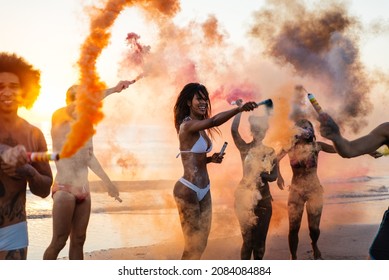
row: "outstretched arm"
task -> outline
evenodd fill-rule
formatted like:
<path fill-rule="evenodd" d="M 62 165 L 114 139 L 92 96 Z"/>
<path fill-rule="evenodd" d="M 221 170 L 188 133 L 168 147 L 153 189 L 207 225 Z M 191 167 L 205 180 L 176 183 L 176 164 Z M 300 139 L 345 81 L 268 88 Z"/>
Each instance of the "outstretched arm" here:
<path fill-rule="evenodd" d="M 238 113 L 234 118 L 231 127 L 231 133 L 235 144 L 238 148 L 246 144 L 246 143 L 241 136 L 239 132 L 239 127 L 242 114 L 243 113 Z M 242 103 L 242 100 L 240 99 L 236 101 L 236 103 L 239 107 Z"/>
<path fill-rule="evenodd" d="M 251 111 L 258 107 L 258 105 L 254 102 L 247 102 L 237 107 L 220 113 L 210 118 L 202 120 L 193 120 L 186 122 L 184 122 L 182 128 L 188 132 L 195 132 L 208 129 L 210 128 L 219 126 L 224 123 L 237 114 L 244 111 Z"/>
<path fill-rule="evenodd" d="M 321 124 L 320 131 L 322 136 L 331 140 L 334 144 L 335 148 L 339 155 L 346 158 L 350 158 L 358 156 L 365 154 L 370 154 L 377 150 L 381 146 L 389 142 L 389 122 L 381 124 L 374 129 L 368 134 L 352 141 L 345 139 L 341 134 L 338 126 L 332 118 L 327 114 L 324 113 L 319 116 L 319 120 Z"/>
<path fill-rule="evenodd" d="M 319 141 L 315 142 L 319 145 L 320 145 L 320 149 L 325 152 L 328 153 L 337 153 L 335 147 L 326 143 Z"/>
<path fill-rule="evenodd" d="M 123 81 L 119 81 L 119 83 L 115 86 L 111 88 L 105 90 L 103 98 L 104 98 L 114 93 L 118 93 L 128 88 L 129 86 L 130 85 L 136 82 L 136 80 L 130 80 L 132 81 L 124 80 Z"/>

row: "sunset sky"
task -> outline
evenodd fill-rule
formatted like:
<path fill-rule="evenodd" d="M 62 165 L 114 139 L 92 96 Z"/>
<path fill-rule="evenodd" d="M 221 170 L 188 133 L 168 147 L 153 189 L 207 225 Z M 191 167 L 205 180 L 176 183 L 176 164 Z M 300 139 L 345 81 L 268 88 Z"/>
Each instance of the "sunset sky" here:
<path fill-rule="evenodd" d="M 98 73 L 107 86 L 114 86 L 120 79 L 132 79 L 143 71 L 149 71 L 149 75 L 142 79 L 125 91 L 107 98 L 104 103 L 105 118 L 100 126 L 108 129 L 95 136 L 117 152 L 126 150 L 120 143 L 127 132 L 138 137 L 134 144 L 148 142 L 152 148 L 153 143 L 164 150 L 161 154 L 149 151 L 145 154 L 128 150 L 131 159 L 127 163 L 145 167 L 144 158 L 157 157 L 161 160 L 176 151 L 178 145 L 172 121 L 172 109 L 176 95 L 186 82 L 195 79 L 207 85 L 211 93 L 215 93 L 213 108 L 215 113 L 231 108 L 225 100 L 237 87 L 253 93 L 250 98 L 261 99 L 271 97 L 276 100 L 279 96 L 279 91 L 295 84 L 302 84 L 315 94 L 322 106 L 334 114 L 348 108 L 335 109 L 334 102 L 340 104 L 346 100 L 357 100 L 361 97 L 346 99 L 342 95 L 332 98 L 331 93 L 344 86 L 340 80 L 348 71 L 332 76 L 334 69 L 330 67 L 330 74 L 321 81 L 317 72 L 312 76 L 307 65 L 294 65 L 296 72 L 291 68 L 290 61 L 276 63 L 274 58 L 285 59 L 285 53 L 279 54 L 280 48 L 273 50 L 273 56 L 267 56 L 262 53 L 274 46 L 273 33 L 265 33 L 273 28 L 280 35 L 289 22 L 298 26 L 301 19 L 301 27 L 322 10 L 330 9 L 333 3 L 342 3 L 344 13 L 354 20 L 347 34 L 339 31 L 342 47 L 349 43 L 358 51 L 353 61 L 364 71 L 363 80 L 357 74 L 353 80 L 363 81 L 369 88 L 360 99 L 362 107 L 366 97 L 372 104 L 372 109 L 361 115 L 361 127 L 356 129 L 356 134 L 366 131 L 379 122 L 387 121 L 386 108 L 389 102 L 386 96 L 389 84 L 389 52 L 389 20 L 387 14 L 389 2 L 381 0 L 319 1 L 286 1 L 244 0 L 236 1 L 214 0 L 170 0 L 179 3 L 180 9 L 169 15 L 167 19 L 139 7 L 125 7 L 109 30 L 112 34 L 108 46 L 104 48 L 97 61 Z M 24 57 L 37 68 L 41 70 L 41 94 L 31 111 L 21 110 L 21 114 L 34 124 L 49 130 L 51 114 L 65 103 L 65 93 L 69 86 L 77 82 L 79 77 L 77 64 L 80 54 L 80 48 L 89 32 L 91 6 L 103 7 L 104 1 L 68 0 L 64 1 L 46 0 L 0 0 L 0 17 L 1 51 L 14 52 Z M 151 58 L 146 63 L 148 68 L 135 68 L 132 63 L 124 65 L 129 49 L 126 39 L 129 32 L 138 33 L 140 44 L 150 47 Z M 338 57 L 339 44 L 326 55 L 326 63 L 332 64 Z M 225 139 L 219 138 L 215 140 L 218 148 L 229 136 L 229 124 L 222 129 Z M 257 14 L 263 13 L 271 10 L 273 23 L 266 21 Z M 355 129 L 357 118 L 345 123 L 345 128 Z M 172 170 L 179 166 L 179 159 L 170 166 Z M 112 162 L 108 155 L 101 154 L 102 159 Z M 208 27 L 216 27 L 207 34 L 204 30 Z M 150 129 L 164 135 L 156 137 Z M 255 26 L 258 32 L 254 37 L 252 31 Z M 349 55 L 347 47 L 343 51 L 343 55 Z M 347 63 L 336 70 L 341 72 Z M 132 125 L 129 129 L 117 126 Z M 328 83 L 334 86 L 328 89 Z M 356 90 L 352 85 L 350 91 Z"/>

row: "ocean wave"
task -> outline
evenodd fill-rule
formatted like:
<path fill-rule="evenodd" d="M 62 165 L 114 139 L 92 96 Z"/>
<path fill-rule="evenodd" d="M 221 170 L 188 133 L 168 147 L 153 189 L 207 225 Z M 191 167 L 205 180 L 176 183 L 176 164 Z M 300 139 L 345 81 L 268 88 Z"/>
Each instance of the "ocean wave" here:
<path fill-rule="evenodd" d="M 341 178 L 337 178 L 329 179 L 325 180 L 325 183 L 330 184 L 347 183 L 364 182 L 370 181 L 374 179 L 375 179 L 375 177 L 367 176 L 357 176 L 359 177 Z"/>
<path fill-rule="evenodd" d="M 52 216 L 52 214 L 29 214 L 28 216 L 27 214 L 27 219 L 40 219 L 51 218 Z"/>
<path fill-rule="evenodd" d="M 348 183 L 357 183 L 373 181 L 378 180 L 385 180 L 389 181 L 389 176 L 356 176 L 358 177 L 340 178 L 333 178 L 324 180 L 322 181 L 328 184 Z"/>
<path fill-rule="evenodd" d="M 389 198 L 389 194 L 383 194 L 379 193 L 375 194 L 371 193 L 339 193 L 341 194 L 337 194 L 329 196 L 328 198 L 332 199 L 339 198 L 382 198 Z"/>
<path fill-rule="evenodd" d="M 381 193 L 385 192 L 389 192 L 389 188 L 383 185 L 384 186 L 382 186 L 378 188 L 369 189 L 368 191 L 371 192 L 377 192 Z"/>

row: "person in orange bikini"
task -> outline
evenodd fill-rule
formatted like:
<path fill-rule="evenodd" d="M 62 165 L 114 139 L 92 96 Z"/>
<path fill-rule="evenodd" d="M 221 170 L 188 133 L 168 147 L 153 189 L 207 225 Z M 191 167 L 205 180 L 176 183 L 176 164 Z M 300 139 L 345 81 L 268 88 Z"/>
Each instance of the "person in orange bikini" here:
<path fill-rule="evenodd" d="M 113 197 L 118 198 L 119 192 L 106 173 L 93 153 L 93 144 L 91 137 L 85 145 L 69 158 L 64 158 L 55 162 L 57 171 L 52 189 L 53 207 L 52 211 L 53 221 L 53 233 L 51 243 L 44 252 L 43 259 L 56 259 L 66 243 L 70 235 L 69 259 L 75 259 L 80 260 L 84 258 L 83 248 L 86 237 L 86 233 L 90 215 L 91 207 L 91 201 L 88 178 L 88 172 L 90 168 L 104 183 L 108 190 L 108 194 Z M 75 103 L 77 90 L 77 85 L 69 88 L 66 95 L 66 100 L 67 106 L 59 109 L 55 111 L 52 117 L 52 127 L 51 132 L 53 143 L 53 151 L 60 151 L 70 130 L 72 122 L 76 119 Z M 104 97 L 116 92 L 120 92 L 136 81 L 120 81 L 115 87 L 105 90 Z"/>

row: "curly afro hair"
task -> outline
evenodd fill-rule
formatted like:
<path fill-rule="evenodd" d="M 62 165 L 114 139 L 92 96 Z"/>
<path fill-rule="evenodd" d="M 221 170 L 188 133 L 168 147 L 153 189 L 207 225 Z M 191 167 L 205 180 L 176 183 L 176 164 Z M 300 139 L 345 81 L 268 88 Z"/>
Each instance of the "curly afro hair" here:
<path fill-rule="evenodd" d="M 0 52 L 0 72 L 7 72 L 12 73 L 18 76 L 19 78 L 22 90 L 22 99 L 19 105 L 28 109 L 32 107 L 39 95 L 41 86 L 40 85 L 40 71 L 36 69 L 23 58 L 14 54 L 4 52 Z"/>

